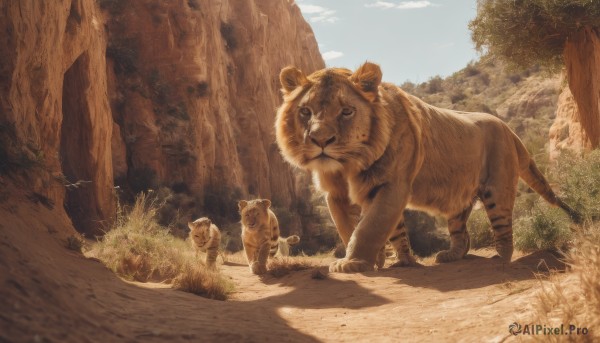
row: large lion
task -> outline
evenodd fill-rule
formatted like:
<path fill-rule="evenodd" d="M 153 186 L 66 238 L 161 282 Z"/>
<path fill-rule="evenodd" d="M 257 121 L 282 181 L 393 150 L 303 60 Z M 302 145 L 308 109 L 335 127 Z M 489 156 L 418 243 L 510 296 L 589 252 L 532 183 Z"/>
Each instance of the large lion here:
<path fill-rule="evenodd" d="M 318 187 L 327 193 L 327 205 L 346 248 L 346 257 L 330 264 L 331 272 L 358 272 L 372 270 L 383 265 L 383 247 L 388 239 L 394 247 L 399 258 L 394 267 L 414 264 L 402 214 L 405 207 L 423 210 L 447 217 L 451 242 L 450 249 L 437 253 L 436 262 L 449 262 L 463 258 L 470 247 L 466 223 L 476 197 L 482 200 L 493 228 L 497 254 L 508 262 L 513 254 L 512 213 L 519 177 L 551 204 L 559 206 L 577 220 L 577 213 L 556 196 L 519 139 L 501 120 L 489 114 L 460 112 L 434 107 L 388 83 L 381 83 L 382 74 L 378 65 L 367 62 L 353 73 L 346 69 L 324 69 L 307 76 L 295 67 L 284 68 L 280 75 L 284 102 L 277 112 L 276 125 L 276 138 L 283 155 L 291 164 L 311 171 Z M 361 207 L 361 219 L 356 223 L 349 214 L 354 203 Z"/>

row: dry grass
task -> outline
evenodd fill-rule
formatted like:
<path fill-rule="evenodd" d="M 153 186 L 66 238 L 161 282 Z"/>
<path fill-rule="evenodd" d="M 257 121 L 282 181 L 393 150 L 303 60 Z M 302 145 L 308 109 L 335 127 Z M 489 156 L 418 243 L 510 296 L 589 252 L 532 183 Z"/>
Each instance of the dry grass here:
<path fill-rule="evenodd" d="M 543 287 L 536 305 L 536 315 L 535 322 L 551 324 L 558 327 L 563 323 L 567 329 L 569 325 L 574 325 L 579 328 L 587 327 L 590 332 L 586 335 L 574 335 L 564 336 L 559 339 L 555 337 L 543 337 L 544 340 L 557 341 L 564 341 L 591 342 L 600 340 L 600 332 L 597 331 L 600 326 L 600 224 L 597 223 L 588 227 L 584 234 L 578 235 L 575 247 L 567 256 L 567 260 L 572 270 L 566 278 L 560 278 L 556 275 L 552 276 L 549 283 L 543 283 Z"/>
<path fill-rule="evenodd" d="M 224 279 L 222 275 L 218 272 L 209 270 L 202 265 L 194 264 L 186 264 L 182 269 L 178 276 L 177 275 L 173 281 L 173 285 L 176 289 L 202 296 L 208 298 L 218 300 L 227 300 L 227 294 L 232 293 L 234 286 L 230 281 Z"/>
<path fill-rule="evenodd" d="M 195 255 L 188 243 L 171 235 L 167 229 L 159 225 L 156 220 L 157 204 L 141 193 L 132 208 L 126 214 L 123 210 L 119 213 L 115 226 L 86 254 L 100 259 L 109 268 L 119 275 L 127 279 L 143 282 L 151 281 L 173 283 L 175 288 L 219 300 L 225 299 L 232 288 L 229 282 L 221 277 L 218 272 L 208 270 L 204 265 Z"/>
<path fill-rule="evenodd" d="M 325 265 L 323 261 L 328 258 L 331 259 L 330 254 L 321 254 L 313 256 L 277 256 L 271 259 L 269 259 L 267 264 L 268 274 L 277 277 L 282 277 L 291 273 L 291 272 L 310 269 Z M 225 258 L 227 262 L 226 264 L 230 263 L 235 264 L 247 265 L 247 261 L 243 251 L 242 251 L 231 254 L 227 254 Z"/>
<path fill-rule="evenodd" d="M 275 277 L 282 277 L 292 272 L 297 271 L 310 269 L 315 268 L 320 266 L 319 260 L 313 257 L 303 256 L 281 256 L 269 260 L 267 267 L 269 274 Z"/>

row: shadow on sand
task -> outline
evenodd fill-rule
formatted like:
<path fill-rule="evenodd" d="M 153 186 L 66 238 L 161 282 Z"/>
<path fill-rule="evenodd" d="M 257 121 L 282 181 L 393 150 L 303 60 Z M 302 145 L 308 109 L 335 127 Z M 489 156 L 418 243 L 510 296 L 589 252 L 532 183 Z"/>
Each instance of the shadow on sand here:
<path fill-rule="evenodd" d="M 455 262 L 435 265 L 404 268 L 393 268 L 383 269 L 373 275 L 397 278 L 399 283 L 417 287 L 436 289 L 443 292 L 479 288 L 512 281 L 535 279 L 537 274 L 547 274 L 550 270 L 559 271 L 565 271 L 565 264 L 556 255 L 545 251 L 541 251 L 516 259 L 510 263 L 506 263 L 494 258 L 489 258 L 473 255 L 468 255 L 463 259 Z"/>

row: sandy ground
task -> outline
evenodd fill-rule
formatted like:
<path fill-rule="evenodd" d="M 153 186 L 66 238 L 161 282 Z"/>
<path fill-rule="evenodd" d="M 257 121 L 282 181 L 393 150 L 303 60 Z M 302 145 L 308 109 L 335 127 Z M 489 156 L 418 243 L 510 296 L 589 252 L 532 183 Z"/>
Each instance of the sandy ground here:
<path fill-rule="evenodd" d="M 0 210 L 0 342 L 174 342 L 178 341 L 269 342 L 387 342 L 391 341 L 414 342 L 434 341 L 495 342 L 515 340 L 508 332 L 508 325 L 516 320 L 526 324 L 541 281 L 533 274 L 562 266 L 551 254 L 541 253 L 514 258 L 512 263 L 507 265 L 490 258 L 491 252 L 480 251 L 459 262 L 439 266 L 426 260 L 423 267 L 389 269 L 361 274 L 328 274 L 325 259 L 319 269 L 327 276 L 323 280 L 311 278 L 312 270 L 298 271 L 280 278 L 269 276 L 260 278 L 251 274 L 247 266 L 235 264 L 221 265 L 221 271 L 235 282 L 236 290 L 229 301 L 215 301 L 171 289 L 168 285 L 131 283 L 120 279 L 98 262 L 65 248 L 59 225 L 69 225 L 41 204 L 14 205 L 2 203 Z"/>

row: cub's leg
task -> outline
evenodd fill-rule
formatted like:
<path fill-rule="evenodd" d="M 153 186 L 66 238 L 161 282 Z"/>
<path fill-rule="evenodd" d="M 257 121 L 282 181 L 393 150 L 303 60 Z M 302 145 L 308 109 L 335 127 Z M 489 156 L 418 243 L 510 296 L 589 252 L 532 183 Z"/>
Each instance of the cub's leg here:
<path fill-rule="evenodd" d="M 260 247 L 257 254 L 257 259 L 251 265 L 251 269 L 253 273 L 258 275 L 263 274 L 267 272 L 267 268 L 266 266 L 271 246 L 269 241 L 265 241 Z"/>
<path fill-rule="evenodd" d="M 416 260 L 412 255 L 407 229 L 404 222 L 403 217 L 400 222 L 392 232 L 390 235 L 389 240 L 396 252 L 397 257 L 398 261 L 394 263 L 391 267 L 397 267 L 412 266 L 416 265 Z"/>
<path fill-rule="evenodd" d="M 512 212 L 514 204 L 514 196 L 499 197 L 495 195 L 493 191 L 488 190 L 479 195 L 485 207 L 486 212 L 491 224 L 494 234 L 494 243 L 498 255 L 494 257 L 499 257 L 508 262 L 511 260 L 513 252 Z"/>
<path fill-rule="evenodd" d="M 451 249 L 439 252 L 436 256 L 436 262 L 441 263 L 455 261 L 464 257 L 470 248 L 470 240 L 466 225 L 467 220 L 472 210 L 473 204 L 472 204 L 460 213 L 454 216 L 448 220 L 448 228 L 451 240 L 450 248 Z"/>
<path fill-rule="evenodd" d="M 248 244 L 244 244 L 244 251 L 246 255 L 248 265 L 251 267 L 252 265 L 256 260 L 256 258 L 257 248 Z"/>
<path fill-rule="evenodd" d="M 280 231 L 278 225 L 273 227 L 272 227 L 270 240 L 270 244 L 269 257 L 272 258 L 275 256 L 278 250 L 279 246 Z"/>
<path fill-rule="evenodd" d="M 216 268 L 216 260 L 219 253 L 218 248 L 213 248 L 211 249 L 207 249 L 206 256 L 206 262 L 205 262 L 208 267 L 213 269 Z"/>

